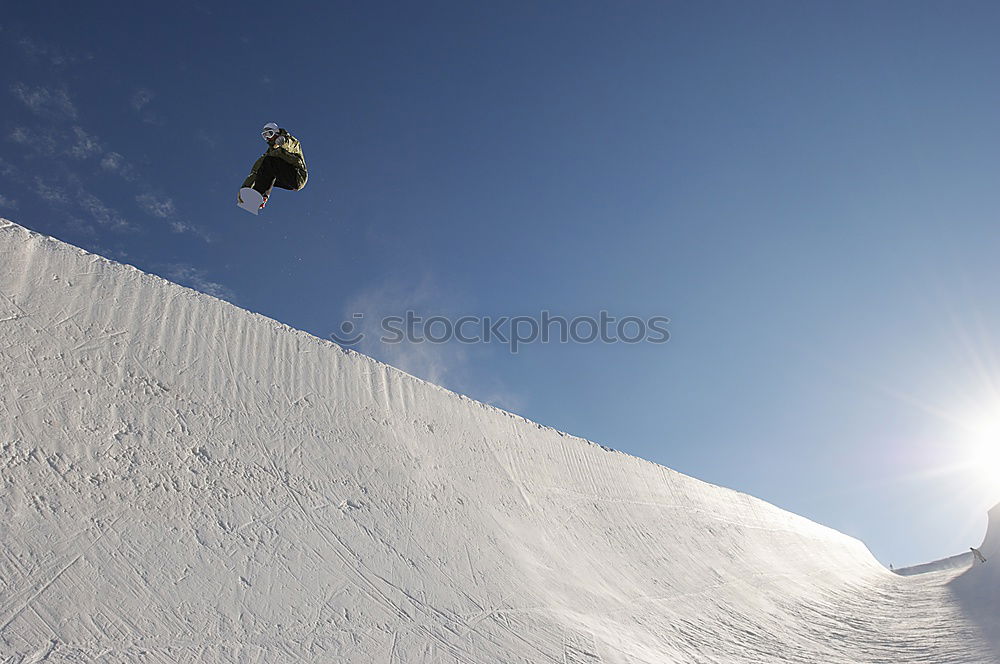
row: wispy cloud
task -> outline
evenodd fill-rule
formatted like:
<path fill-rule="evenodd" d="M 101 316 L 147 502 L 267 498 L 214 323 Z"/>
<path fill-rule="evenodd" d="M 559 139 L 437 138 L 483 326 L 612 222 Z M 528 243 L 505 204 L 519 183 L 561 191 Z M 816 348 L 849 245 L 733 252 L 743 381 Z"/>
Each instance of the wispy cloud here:
<path fill-rule="evenodd" d="M 8 140 L 22 147 L 25 152 L 34 156 L 53 157 L 65 155 L 79 161 L 96 160 L 103 172 L 114 174 L 129 182 L 137 182 L 135 170 L 122 154 L 114 151 L 106 151 L 102 139 L 82 127 L 75 125 L 67 130 L 52 127 L 31 129 L 16 126 L 8 135 Z M 18 176 L 18 170 L 10 163 L 0 160 L 0 174 L 29 186 L 42 200 L 51 205 L 67 208 L 74 202 L 99 226 L 117 231 L 132 230 L 136 228 L 122 213 L 105 203 L 83 184 L 83 176 L 67 170 L 67 160 L 53 164 L 55 175 L 36 176 L 32 179 Z M 148 190 L 133 197 L 142 211 L 157 219 L 167 222 L 171 231 L 178 233 L 191 233 L 207 241 L 211 241 L 210 235 L 201 229 L 178 218 L 178 212 L 173 199 L 155 194 L 140 183 L 140 188 Z"/>
<path fill-rule="evenodd" d="M 28 153 L 37 156 L 46 156 L 67 155 L 81 161 L 98 157 L 101 169 L 119 176 L 130 183 L 136 180 L 135 170 L 121 153 L 114 151 L 106 151 L 105 143 L 101 138 L 78 125 L 74 125 L 69 130 L 51 126 L 47 127 L 38 126 L 30 129 L 19 125 L 8 132 L 6 139 L 20 146 Z"/>
<path fill-rule="evenodd" d="M 70 155 L 78 159 L 85 159 L 98 154 L 102 151 L 101 144 L 97 138 L 78 126 L 73 126 L 73 132 L 75 140 L 69 150 Z"/>
<path fill-rule="evenodd" d="M 207 243 L 213 242 L 215 238 L 212 234 L 203 228 L 185 221 L 178 219 L 173 219 L 168 222 L 171 231 L 178 234 L 187 233 L 192 234 L 200 238 Z"/>
<path fill-rule="evenodd" d="M 17 209 L 18 205 L 16 200 L 5 196 L 0 193 L 0 208 L 13 209 Z"/>
<path fill-rule="evenodd" d="M 64 205 L 68 204 L 70 201 L 69 197 L 64 189 L 45 180 L 40 177 L 36 177 L 34 183 L 34 191 L 41 199 L 51 204 Z"/>
<path fill-rule="evenodd" d="M 38 75 L 0 87 L 0 93 L 15 105 L 24 105 L 18 112 L 21 118 L 0 137 L 0 148 L 7 160 L 0 158 L 0 174 L 5 180 L 4 191 L 37 198 L 57 210 L 66 223 L 85 230 L 135 231 L 155 220 L 171 232 L 193 234 L 207 242 L 213 241 L 210 234 L 184 218 L 174 199 L 163 195 L 144 178 L 139 162 L 92 130 L 81 120 L 89 114 L 67 85 L 71 74 L 93 55 L 76 54 L 8 29 L 2 34 L 21 62 L 10 65 L 9 71 L 39 71 Z M 135 111 L 146 124 L 162 124 L 162 118 L 156 111 L 156 93 L 147 87 L 120 90 L 121 97 L 128 105 L 119 112 Z M 131 186 L 108 186 L 107 176 L 119 178 Z M 9 208 L 17 203 L 8 195 L 0 205 Z"/>
<path fill-rule="evenodd" d="M 56 154 L 59 141 L 54 131 L 32 131 L 24 127 L 19 126 L 12 129 L 8 135 L 9 140 L 21 146 L 28 152 L 35 155 L 50 156 Z"/>
<path fill-rule="evenodd" d="M 112 172 L 120 172 L 125 165 L 125 160 L 123 156 L 116 152 L 109 152 L 103 156 L 101 163 L 101 167 L 106 170 Z"/>
<path fill-rule="evenodd" d="M 151 90 L 142 88 L 135 91 L 131 98 L 131 106 L 137 111 L 143 110 L 152 100 L 154 96 Z"/>
<path fill-rule="evenodd" d="M 141 119 L 144 123 L 158 126 L 163 124 L 163 118 L 149 107 L 155 96 L 154 92 L 146 88 L 141 88 L 133 92 L 130 101 L 132 108 L 139 114 Z"/>
<path fill-rule="evenodd" d="M 88 213 L 95 222 L 102 226 L 108 227 L 115 230 L 126 230 L 132 227 L 130 224 L 119 212 L 103 203 L 98 197 L 90 193 L 80 190 L 78 200 L 79 204 L 84 211 Z"/>
<path fill-rule="evenodd" d="M 23 83 L 17 83 L 12 86 L 11 90 L 15 97 L 36 114 L 40 116 L 75 120 L 78 114 L 76 106 L 65 89 L 42 86 L 34 87 L 29 87 Z"/>
<path fill-rule="evenodd" d="M 176 213 L 175 206 L 171 198 L 161 198 L 149 193 L 145 193 L 136 197 L 136 201 L 145 211 L 155 217 L 166 219 L 173 217 Z"/>
<path fill-rule="evenodd" d="M 134 228 L 120 212 L 103 201 L 85 188 L 80 179 L 69 174 L 56 183 L 52 179 L 36 176 L 31 183 L 31 189 L 43 201 L 60 210 L 76 229 L 85 229 L 89 232 L 93 232 L 93 227 L 87 222 L 77 216 L 78 211 L 82 211 L 91 221 L 102 227 L 118 231 L 134 230 Z"/>
<path fill-rule="evenodd" d="M 136 177 L 134 168 L 127 161 L 124 156 L 117 152 L 112 151 L 104 154 L 101 159 L 100 166 L 104 171 L 116 174 L 129 182 L 135 181 Z"/>
<path fill-rule="evenodd" d="M 68 53 L 62 49 L 51 44 L 41 42 L 23 34 L 13 41 L 24 56 L 33 61 L 42 62 L 50 66 L 58 68 L 74 64 L 82 58 L 72 54 Z"/>
<path fill-rule="evenodd" d="M 92 236 L 96 235 L 96 229 L 93 224 L 88 223 L 80 217 L 74 214 L 67 214 L 65 218 L 66 227 L 75 233 L 81 235 L 87 235 Z M 90 251 L 108 257 L 112 255 L 91 246 Z"/>
<path fill-rule="evenodd" d="M 78 126 L 73 126 L 69 131 L 52 127 L 36 127 L 31 129 L 21 126 L 16 126 L 7 135 L 8 140 L 21 146 L 27 153 L 38 156 L 53 156 L 57 154 L 68 155 L 79 160 L 84 160 L 100 154 L 102 150 L 100 139 Z"/>
<path fill-rule="evenodd" d="M 231 301 L 235 299 L 235 293 L 225 285 L 207 278 L 205 271 L 186 264 L 173 264 L 166 266 L 165 275 L 169 279 L 220 299 Z"/>
<path fill-rule="evenodd" d="M 144 211 L 149 215 L 167 222 L 171 231 L 175 233 L 189 233 L 197 236 L 207 242 L 212 242 L 212 235 L 203 229 L 180 218 L 172 198 L 148 192 L 136 196 L 135 200 Z"/>

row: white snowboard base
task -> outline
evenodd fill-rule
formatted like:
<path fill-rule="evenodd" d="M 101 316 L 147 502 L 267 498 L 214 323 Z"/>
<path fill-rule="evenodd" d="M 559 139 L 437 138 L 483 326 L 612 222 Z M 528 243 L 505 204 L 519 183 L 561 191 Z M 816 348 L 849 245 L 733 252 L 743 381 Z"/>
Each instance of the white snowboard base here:
<path fill-rule="evenodd" d="M 259 192 L 252 188 L 248 187 L 244 187 L 240 189 L 238 196 L 238 206 L 243 209 L 257 216 L 260 211 L 260 206 L 263 201 L 263 197 Z"/>

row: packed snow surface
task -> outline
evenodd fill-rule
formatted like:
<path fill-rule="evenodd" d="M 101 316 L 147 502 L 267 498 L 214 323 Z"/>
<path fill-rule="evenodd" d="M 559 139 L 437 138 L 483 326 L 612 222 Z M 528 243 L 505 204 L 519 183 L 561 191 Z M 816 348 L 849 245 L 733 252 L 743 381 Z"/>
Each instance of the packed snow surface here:
<path fill-rule="evenodd" d="M 741 493 L 697 480 L 483 405 L 253 313 L 0 220 L 0 663 L 231 662 L 661 664 L 676 662 L 887 662 L 997 663 L 995 561 L 905 577 L 884 570 L 859 541 Z M 1000 562 L 996 509 L 983 554 Z"/>

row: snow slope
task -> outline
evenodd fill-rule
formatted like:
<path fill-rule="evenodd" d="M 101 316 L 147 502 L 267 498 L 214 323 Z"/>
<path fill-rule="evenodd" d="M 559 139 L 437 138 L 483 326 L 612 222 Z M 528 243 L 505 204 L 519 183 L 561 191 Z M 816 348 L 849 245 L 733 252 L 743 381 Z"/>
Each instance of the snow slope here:
<path fill-rule="evenodd" d="M 0 647 L 0 662 L 233 662 L 662 664 L 672 662 L 1000 662 L 979 621 L 947 584 L 955 570 L 904 578 L 882 568 L 858 541 L 739 492 L 720 488 L 489 407 L 260 316 L 0 220 Z"/>
<path fill-rule="evenodd" d="M 896 569 L 894 573 L 905 576 L 910 576 L 932 572 L 955 569 L 960 569 L 964 571 L 970 567 L 973 562 L 973 554 L 970 550 L 966 552 L 931 562 Z"/>
<path fill-rule="evenodd" d="M 986 636 L 993 644 L 994 649 L 1000 651 L 1000 503 L 989 511 L 987 534 L 979 548 L 987 563 L 970 562 L 964 572 L 950 583 L 950 587 L 962 604 L 966 613 L 974 618 Z"/>

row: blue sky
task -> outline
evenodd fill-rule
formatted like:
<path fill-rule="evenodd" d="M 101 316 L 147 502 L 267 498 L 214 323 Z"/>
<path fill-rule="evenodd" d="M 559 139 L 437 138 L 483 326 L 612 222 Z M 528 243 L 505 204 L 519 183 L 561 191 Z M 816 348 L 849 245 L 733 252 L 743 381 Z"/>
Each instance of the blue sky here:
<path fill-rule="evenodd" d="M 668 316 L 671 339 L 667 344 L 532 344 L 513 355 L 502 344 L 382 345 L 371 335 L 357 348 L 459 392 L 714 483 L 742 490 L 863 539 L 883 563 L 915 563 L 958 552 L 981 541 L 987 508 L 999 500 L 1000 429 L 998 264 L 1000 7 L 990 2 L 669 2 L 343 3 L 80 3 L 37 2 L 6 7 L 0 23 L 0 116 L 0 216 L 220 297 L 325 338 L 358 311 L 369 325 L 384 315 L 561 315 Z M 257 219 L 234 207 L 235 192 L 263 147 L 258 129 L 274 119 L 302 140 L 311 178 L 303 192 L 277 192 Z"/>

